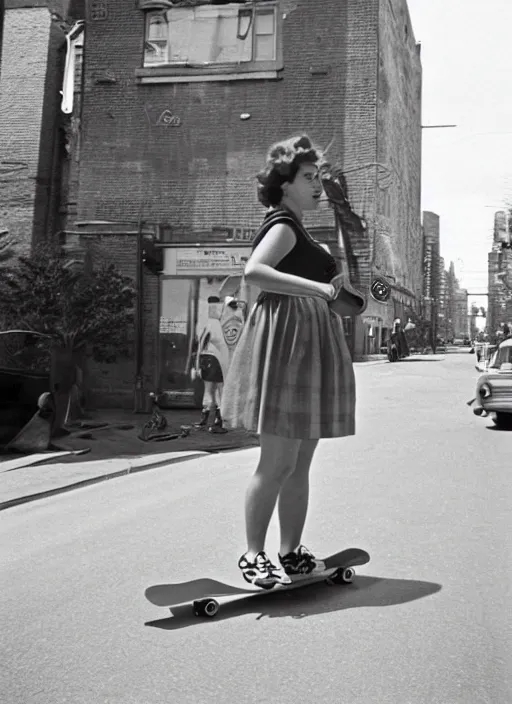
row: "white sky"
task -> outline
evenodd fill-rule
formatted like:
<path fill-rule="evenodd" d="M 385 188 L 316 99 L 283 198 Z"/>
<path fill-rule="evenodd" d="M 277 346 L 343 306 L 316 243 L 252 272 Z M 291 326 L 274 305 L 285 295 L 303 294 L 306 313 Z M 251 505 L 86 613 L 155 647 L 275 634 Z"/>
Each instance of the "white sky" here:
<path fill-rule="evenodd" d="M 415 38 L 422 45 L 423 87 L 423 124 L 457 124 L 455 129 L 423 129 L 422 209 L 439 213 L 441 230 L 441 253 L 447 265 L 453 260 L 462 286 L 472 292 L 484 292 L 487 288 L 487 254 L 491 247 L 494 213 L 512 200 L 512 0 L 408 0 Z M 480 298 L 477 305 L 486 305 L 486 300 Z"/>

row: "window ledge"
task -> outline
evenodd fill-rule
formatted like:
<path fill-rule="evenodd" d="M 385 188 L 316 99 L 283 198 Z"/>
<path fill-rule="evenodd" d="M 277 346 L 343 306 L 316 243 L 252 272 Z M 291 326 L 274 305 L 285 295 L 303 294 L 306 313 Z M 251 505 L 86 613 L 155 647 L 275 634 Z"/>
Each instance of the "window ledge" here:
<path fill-rule="evenodd" d="M 140 68 L 135 70 L 135 75 L 139 83 L 143 84 L 156 83 L 179 83 L 210 82 L 244 80 L 279 80 L 281 77 L 281 72 L 276 68 L 271 69 L 267 68 L 263 68 L 260 70 L 238 70 L 234 68 L 231 70 L 224 70 L 220 72 L 213 69 L 205 69 L 185 71 L 180 71 L 174 68 L 164 67 L 155 67 L 153 68 Z"/>

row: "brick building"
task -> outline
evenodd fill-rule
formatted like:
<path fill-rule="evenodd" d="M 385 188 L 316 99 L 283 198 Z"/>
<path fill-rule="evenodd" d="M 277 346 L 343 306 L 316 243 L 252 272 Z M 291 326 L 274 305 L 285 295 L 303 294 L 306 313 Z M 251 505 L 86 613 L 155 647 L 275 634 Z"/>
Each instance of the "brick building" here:
<path fill-rule="evenodd" d="M 459 288 L 455 291 L 454 298 L 454 334 L 455 338 L 463 339 L 469 336 L 468 321 L 468 290 Z"/>
<path fill-rule="evenodd" d="M 28 253 L 35 242 L 43 243 L 63 225 L 60 210 L 61 164 L 65 161 L 65 136 L 59 116 L 67 32 L 76 18 L 83 17 L 84 0 L 0 0 L 0 231 L 7 230 L 17 243 L 17 253 Z"/>
<path fill-rule="evenodd" d="M 96 0 L 88 5 L 85 47 L 83 106 L 80 119 L 80 173 L 76 220 L 68 220 L 68 239 L 89 243 L 95 257 L 114 261 L 142 284 L 143 308 L 139 326 L 145 344 L 138 361 L 121 369 L 90 369 L 93 398 L 131 404 L 135 378 L 146 391 L 157 388 L 176 400 L 186 399 L 186 373 L 199 320 L 206 315 L 206 298 L 217 293 L 224 276 L 240 273 L 250 252 L 250 241 L 265 212 L 256 199 L 255 178 L 271 142 L 305 131 L 322 147 L 330 144 L 329 159 L 344 166 L 352 209 L 366 224 L 355 245 L 366 291 L 376 273 L 390 278 L 393 295 L 385 305 L 371 299 L 364 317 L 346 328 L 355 358 L 378 350 L 395 317 L 403 317 L 405 306 L 418 304 L 422 291 L 422 235 L 420 222 L 421 64 L 405 0 L 255 0 L 251 3 L 167 2 L 156 0 Z M 137 241 L 142 230 L 146 249 L 154 239 L 163 259 L 161 276 L 138 270 Z M 327 207 L 306 222 L 318 239 L 336 245 L 332 211 Z M 255 292 L 245 291 L 249 304 Z"/>
<path fill-rule="evenodd" d="M 440 300 L 440 219 L 438 214 L 428 211 L 423 211 L 423 218 L 423 317 L 428 320 L 432 321 L 434 334 L 437 334 L 437 325 L 438 311 Z"/>
<path fill-rule="evenodd" d="M 497 211 L 494 218 L 494 231 L 492 248 L 488 255 L 488 296 L 487 331 L 490 335 L 494 335 L 501 325 L 512 320 L 512 215 L 504 211 Z"/>

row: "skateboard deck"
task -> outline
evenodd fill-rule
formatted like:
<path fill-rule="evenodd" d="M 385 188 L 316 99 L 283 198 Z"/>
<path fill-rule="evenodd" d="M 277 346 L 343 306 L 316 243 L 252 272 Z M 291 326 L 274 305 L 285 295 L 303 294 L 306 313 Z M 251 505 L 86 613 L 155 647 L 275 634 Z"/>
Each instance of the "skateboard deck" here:
<path fill-rule="evenodd" d="M 209 578 L 202 578 L 179 583 L 166 584 L 149 587 L 144 594 L 153 605 L 173 608 L 190 603 L 196 616 L 213 617 L 219 612 L 220 605 L 217 599 L 222 598 L 251 596 L 268 594 L 300 588 L 324 581 L 330 584 L 346 584 L 351 582 L 355 574 L 354 567 L 366 564 L 370 561 L 370 555 L 364 550 L 357 548 L 349 548 L 333 554 L 323 559 L 324 569 L 313 576 L 309 575 L 293 576 L 290 584 L 279 584 L 270 589 L 265 589 L 252 586 L 240 579 L 242 586 L 238 586 Z"/>

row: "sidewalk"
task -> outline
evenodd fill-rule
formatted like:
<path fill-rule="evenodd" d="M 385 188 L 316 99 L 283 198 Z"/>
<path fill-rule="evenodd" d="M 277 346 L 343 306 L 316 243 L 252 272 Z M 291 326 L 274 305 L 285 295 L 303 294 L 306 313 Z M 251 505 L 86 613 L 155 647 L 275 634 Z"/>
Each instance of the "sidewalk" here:
<path fill-rule="evenodd" d="M 203 452 L 167 452 L 134 458 L 124 458 L 72 463 L 33 464 L 29 466 L 11 467 L 15 461 L 0 464 L 0 511 L 11 507 L 110 479 L 202 456 L 209 453 Z M 39 455 L 34 458 L 42 462 L 43 455 Z M 58 453 L 52 453 L 52 460 L 57 459 Z M 9 464 L 10 468 L 5 467 Z"/>
<path fill-rule="evenodd" d="M 88 420 L 83 422 L 85 427 L 73 429 L 70 434 L 54 441 L 60 450 L 23 456 L 13 454 L 0 456 L 0 510 L 89 484 L 157 467 L 187 460 L 207 454 L 258 446 L 259 442 L 257 436 L 242 430 L 234 430 L 220 435 L 192 428 L 188 437 L 178 437 L 162 441 L 152 440 L 145 442 L 138 437 L 144 424 L 149 420 L 151 414 L 136 414 L 130 411 L 105 409 L 88 413 Z M 200 411 L 193 409 L 175 409 L 162 411 L 168 425 L 162 433 L 179 436 L 181 425 L 193 426 L 199 419 Z"/>
<path fill-rule="evenodd" d="M 138 436 L 144 424 L 150 418 L 150 414 L 136 414 L 130 411 L 107 409 L 89 413 L 90 420 L 84 425 L 104 423 L 104 427 L 74 429 L 71 434 L 55 442 L 62 450 L 26 456 L 8 455 L 0 456 L 0 511 L 8 508 L 95 483 L 164 465 L 168 465 L 196 458 L 209 453 L 215 453 L 258 446 L 259 442 L 256 435 L 240 430 L 236 430 L 217 435 L 204 430 L 192 430 L 189 436 L 163 441 L 141 441 Z M 200 413 L 197 409 L 173 409 L 162 412 L 167 421 L 166 433 L 179 435 L 181 425 L 192 425 L 198 421 Z M 372 359 L 354 363 L 355 367 L 368 366 L 387 363 L 386 355 L 375 355 Z M 431 359 L 441 360 L 440 355 L 413 355 L 410 359 L 421 361 Z M 406 358 L 400 364 L 408 363 Z"/>

